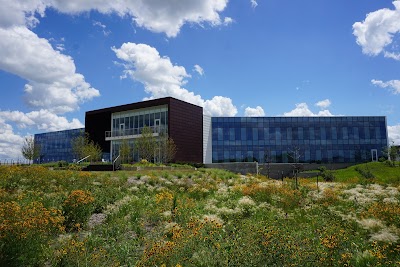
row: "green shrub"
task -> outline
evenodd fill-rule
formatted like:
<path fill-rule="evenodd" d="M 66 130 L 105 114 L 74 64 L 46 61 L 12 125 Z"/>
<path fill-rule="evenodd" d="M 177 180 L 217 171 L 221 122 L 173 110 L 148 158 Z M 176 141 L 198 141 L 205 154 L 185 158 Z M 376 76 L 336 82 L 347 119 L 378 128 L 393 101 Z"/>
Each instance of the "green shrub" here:
<path fill-rule="evenodd" d="M 335 179 L 336 178 L 333 171 L 327 170 L 325 166 L 321 166 L 321 167 L 317 169 L 320 171 L 321 175 L 324 180 L 324 181 L 329 182 L 333 182 Z"/>
<path fill-rule="evenodd" d="M 85 224 L 94 209 L 94 205 L 90 205 L 94 202 L 94 198 L 89 191 L 77 190 L 73 190 L 66 199 L 63 204 L 63 208 L 65 216 L 65 225 L 68 231 L 78 230 L 79 231 Z"/>
<path fill-rule="evenodd" d="M 383 162 L 385 163 L 385 164 L 390 167 L 395 167 L 395 162 L 390 160 L 387 160 Z"/>
<path fill-rule="evenodd" d="M 375 178 L 375 177 L 372 172 L 368 169 L 364 169 L 360 167 L 357 166 L 355 169 L 358 173 L 360 173 L 363 177 L 367 179 L 371 179 Z"/>
<path fill-rule="evenodd" d="M 66 161 L 62 160 L 63 161 L 58 161 L 58 163 L 57 161 L 58 167 L 62 168 L 60 167 L 66 167 L 70 164 Z"/>
<path fill-rule="evenodd" d="M 30 203 L 28 199 L 22 199 L 22 204 L 15 201 L 4 202 L 0 202 L 0 266 L 43 266 L 44 254 L 44 250 L 47 246 L 51 238 L 64 231 L 63 223 L 64 219 L 60 210 L 54 209 L 46 209 L 41 202 L 34 201 Z"/>
<path fill-rule="evenodd" d="M 68 170 L 77 171 L 81 171 L 84 167 L 84 166 L 76 164 L 69 164 L 67 167 Z"/>

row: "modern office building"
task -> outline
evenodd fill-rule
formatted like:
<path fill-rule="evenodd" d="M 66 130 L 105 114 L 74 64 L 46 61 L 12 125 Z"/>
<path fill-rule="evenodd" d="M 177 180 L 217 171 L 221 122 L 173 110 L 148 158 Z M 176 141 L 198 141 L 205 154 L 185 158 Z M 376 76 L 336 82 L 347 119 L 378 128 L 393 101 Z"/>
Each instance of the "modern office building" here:
<path fill-rule="evenodd" d="M 119 153 L 122 141 L 126 139 L 132 148 L 134 161 L 140 160 L 140 156 L 134 147 L 136 139 L 140 137 L 144 127 L 149 126 L 155 139 L 167 135 L 173 139 L 177 148 L 175 162 L 212 163 L 232 162 L 289 163 L 293 162 L 316 163 L 352 163 L 368 161 L 374 161 L 383 156 L 382 151 L 388 144 L 386 117 L 380 116 L 370 116 L 358 117 L 346 116 L 324 117 L 212 117 L 204 115 L 202 107 L 169 97 L 85 112 L 85 129 L 91 140 L 100 145 L 108 160 L 114 159 Z M 54 133 L 35 135 L 35 141 L 44 143 L 44 136 Z M 45 144 L 49 148 L 60 149 L 56 146 Z M 54 160 L 59 160 L 61 156 L 58 149 L 59 157 L 54 156 Z M 43 154 L 51 154 L 48 148 Z M 68 159 L 72 159 L 72 155 L 68 155 Z"/>
<path fill-rule="evenodd" d="M 112 160 L 119 154 L 119 149 L 122 141 L 127 140 L 133 149 L 133 160 L 138 161 L 141 157 L 135 152 L 134 145 L 135 139 L 141 136 L 142 129 L 146 126 L 151 128 L 156 139 L 163 135 L 167 135 L 174 140 L 177 150 L 175 157 L 175 162 L 196 162 L 198 163 L 203 161 L 203 144 L 202 140 L 203 136 L 203 111 L 201 107 L 170 97 L 157 99 L 86 112 L 85 121 L 85 130 L 93 141 L 99 144 L 104 152 L 110 153 Z"/>
<path fill-rule="evenodd" d="M 382 149 L 388 145 L 386 117 L 353 117 L 337 116 L 335 117 L 234 117 L 212 117 L 212 162 L 230 162 L 255 161 L 263 163 L 267 162 L 276 163 L 302 162 L 311 163 L 351 163 L 369 161 L 375 161 L 382 156 Z"/>
<path fill-rule="evenodd" d="M 81 128 L 75 129 L 60 131 L 36 134 L 34 136 L 35 147 L 37 144 L 40 148 L 40 157 L 34 160 L 35 163 L 42 163 L 58 161 L 64 160 L 68 162 L 72 162 L 75 158 L 72 149 L 72 140 L 79 136 L 83 136 L 85 129 Z"/>

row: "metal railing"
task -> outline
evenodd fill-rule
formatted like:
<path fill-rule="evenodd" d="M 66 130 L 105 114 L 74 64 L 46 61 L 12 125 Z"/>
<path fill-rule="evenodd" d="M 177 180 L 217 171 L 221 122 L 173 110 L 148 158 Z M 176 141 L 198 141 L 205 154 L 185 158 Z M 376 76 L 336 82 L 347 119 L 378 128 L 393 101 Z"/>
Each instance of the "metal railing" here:
<path fill-rule="evenodd" d="M 106 131 L 105 134 L 105 138 L 120 137 L 126 136 L 130 136 L 141 135 L 144 128 L 144 127 L 140 128 L 136 128 L 124 129 L 110 131 Z M 166 128 L 165 126 L 148 126 L 152 131 L 152 133 L 160 133 L 165 132 Z"/>
<path fill-rule="evenodd" d="M 77 161 L 76 164 L 78 164 L 84 160 L 85 160 L 91 156 L 89 155 Z"/>
<path fill-rule="evenodd" d="M 120 157 L 120 153 L 113 161 L 113 171 L 114 171 L 120 168 L 121 162 Z"/>
<path fill-rule="evenodd" d="M 32 163 L 32 161 L 24 159 L 0 159 L 0 165 L 28 165 Z"/>

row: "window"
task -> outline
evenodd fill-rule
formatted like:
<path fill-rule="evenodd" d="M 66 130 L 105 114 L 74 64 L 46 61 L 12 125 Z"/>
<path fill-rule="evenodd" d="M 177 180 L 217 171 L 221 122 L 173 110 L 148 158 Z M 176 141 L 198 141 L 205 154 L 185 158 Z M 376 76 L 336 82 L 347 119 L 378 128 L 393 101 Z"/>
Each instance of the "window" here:
<path fill-rule="evenodd" d="M 325 127 L 321 127 L 320 129 L 321 137 L 320 135 L 321 140 L 326 140 L 326 131 Z"/>
<path fill-rule="evenodd" d="M 259 137 L 258 139 L 258 128 L 253 128 L 252 131 L 253 129 L 252 134 L 252 138 L 253 136 L 252 140 L 254 141 L 258 141 Z"/>
<path fill-rule="evenodd" d="M 342 130 L 342 137 L 345 141 L 346 140 L 349 138 L 348 134 L 347 127 L 343 127 Z"/>
<path fill-rule="evenodd" d="M 304 128 L 300 127 L 298 129 L 298 138 L 299 140 L 303 140 L 304 139 L 303 134 L 303 129 Z"/>
<path fill-rule="evenodd" d="M 217 140 L 218 140 L 222 141 L 223 139 L 223 132 L 222 128 L 217 128 Z"/>
<path fill-rule="evenodd" d="M 314 129 L 315 128 L 311 127 L 309 129 L 309 136 L 310 140 L 314 140 L 315 138 L 315 134 Z"/>
<path fill-rule="evenodd" d="M 286 130 L 286 139 L 288 140 L 292 140 L 292 128 L 290 127 L 289 126 Z"/>
<path fill-rule="evenodd" d="M 144 126 L 144 116 L 143 115 L 139 115 L 139 128 L 143 128 Z"/>
<path fill-rule="evenodd" d="M 281 139 L 281 132 L 280 127 L 276 127 L 275 130 L 275 137 L 276 141 L 280 141 Z"/>
<path fill-rule="evenodd" d="M 229 128 L 229 140 L 231 141 L 235 140 L 235 129 L 233 128 Z"/>
<path fill-rule="evenodd" d="M 337 140 L 337 128 L 335 127 L 331 127 L 331 136 L 333 140 Z"/>
<path fill-rule="evenodd" d="M 246 128 L 243 128 L 242 126 L 241 131 L 241 139 L 242 141 L 247 140 Z"/>

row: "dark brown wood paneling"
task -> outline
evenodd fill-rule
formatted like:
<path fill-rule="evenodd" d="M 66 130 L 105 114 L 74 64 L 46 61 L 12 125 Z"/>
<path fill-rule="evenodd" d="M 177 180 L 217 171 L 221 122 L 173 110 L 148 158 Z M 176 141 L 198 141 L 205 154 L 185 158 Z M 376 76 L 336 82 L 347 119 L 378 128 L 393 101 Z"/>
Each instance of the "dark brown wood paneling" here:
<path fill-rule="evenodd" d="M 172 98 L 170 99 L 169 114 L 169 134 L 176 144 L 178 148 L 175 161 L 179 162 L 190 162 L 201 163 L 203 160 L 203 108 L 192 104 Z"/>
<path fill-rule="evenodd" d="M 106 111 L 97 113 L 95 112 L 86 112 L 85 117 L 85 132 L 89 134 L 89 138 L 99 145 L 103 152 L 110 153 L 110 141 L 105 141 L 105 132 L 111 130 L 111 112 Z"/>

